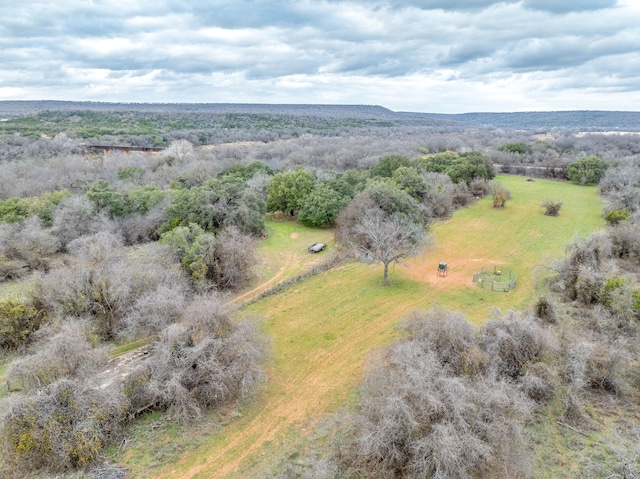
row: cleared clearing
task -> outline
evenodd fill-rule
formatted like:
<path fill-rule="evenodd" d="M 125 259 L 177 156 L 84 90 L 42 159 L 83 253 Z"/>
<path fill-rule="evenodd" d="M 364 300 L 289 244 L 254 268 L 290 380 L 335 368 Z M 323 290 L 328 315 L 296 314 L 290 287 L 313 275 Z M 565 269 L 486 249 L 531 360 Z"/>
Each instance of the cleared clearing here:
<path fill-rule="evenodd" d="M 437 247 L 410 261 L 406 267 L 396 266 L 391 274 L 392 285 L 381 287 L 382 267 L 353 263 L 313 277 L 277 295 L 254 304 L 247 309 L 265 314 L 264 328 L 273 340 L 274 355 L 268 371 L 269 383 L 259 398 L 243 412 L 243 416 L 187 448 L 180 458 L 161 471 L 153 471 L 136 459 L 135 451 L 129 451 L 125 460 L 137 477 L 189 478 L 256 477 L 294 447 L 296 441 L 328 413 L 337 410 L 354 396 L 355 387 L 362 377 L 364 364 L 370 352 L 395 338 L 398 319 L 416 309 L 440 306 L 463 311 L 473 323 L 484 321 L 495 307 L 503 310 L 526 307 L 534 292 L 534 272 L 551 258 L 561 256 L 567 243 L 602 227 L 601 204 L 595 189 L 548 181 L 527 182 L 523 177 L 501 177 L 501 181 L 512 191 L 513 197 L 505 209 L 493 209 L 488 198 L 456 213 L 452 219 L 433 226 Z M 511 293 L 484 292 L 472 283 L 472 272 L 487 264 L 507 265 L 515 270 L 519 279 L 518 287 Z M 279 244 L 265 244 L 262 250 L 267 256 L 262 267 L 269 272 L 269 258 L 274 257 L 271 278 L 283 268 L 288 271 L 286 259 L 292 250 L 283 234 Z M 563 200 L 564 205 L 558 218 L 544 217 L 540 205 L 544 199 Z M 438 261 L 449 262 L 449 275 L 445 278 L 436 277 Z M 300 239 L 290 232 L 288 237 L 292 242 Z M 188 441 L 187 432 L 181 441 Z"/>

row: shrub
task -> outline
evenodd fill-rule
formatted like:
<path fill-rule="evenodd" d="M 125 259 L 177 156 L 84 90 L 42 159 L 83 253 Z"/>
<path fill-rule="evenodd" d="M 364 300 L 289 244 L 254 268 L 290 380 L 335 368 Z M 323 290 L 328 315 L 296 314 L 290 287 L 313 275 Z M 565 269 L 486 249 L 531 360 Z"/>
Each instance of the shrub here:
<path fill-rule="evenodd" d="M 2 420 L 2 443 L 5 461 L 11 464 L 16 477 L 24 477 L 25 473 L 41 470 L 59 472 L 81 468 L 95 461 L 104 447 L 120 437 L 128 409 L 128 404 L 123 395 L 117 391 L 111 390 L 107 391 L 83 387 L 80 383 L 70 380 L 61 380 L 41 390 L 37 394 L 24 396 L 15 400 Z"/>
<path fill-rule="evenodd" d="M 441 364 L 453 373 L 458 375 L 475 374 L 484 368 L 484 357 L 479 348 L 475 333 L 471 324 L 467 322 L 463 314 L 437 309 L 429 311 L 421 311 L 412 313 L 402 327 L 406 334 L 407 339 L 422 347 L 426 351 L 431 351 L 435 353 Z"/>
<path fill-rule="evenodd" d="M 147 402 L 147 406 L 167 411 L 174 418 L 184 423 L 198 418 L 208 409 L 246 398 L 265 380 L 262 364 L 268 350 L 266 341 L 252 322 L 245 320 L 238 322 L 232 321 L 228 313 L 223 311 L 223 307 L 218 298 L 198 298 L 185 311 L 185 323 L 170 325 L 161 332 L 160 339 L 146 365 L 147 371 L 140 371 L 128 381 L 127 390 L 136 397 L 136 404 Z"/>
<path fill-rule="evenodd" d="M 252 238 L 241 233 L 237 227 L 231 226 L 221 231 L 218 235 L 218 240 L 212 274 L 213 280 L 217 287 L 224 290 L 236 290 L 248 284 L 252 276 L 255 260 L 254 246 Z"/>
<path fill-rule="evenodd" d="M 557 323 L 557 314 L 556 309 L 552 301 L 546 296 L 539 296 L 534 304 L 533 308 L 534 314 L 537 318 L 541 319 L 549 323 Z"/>
<path fill-rule="evenodd" d="M 168 220 L 163 207 L 155 207 L 145 214 L 136 213 L 123 218 L 119 218 L 114 221 L 114 230 L 119 232 L 122 236 L 126 245 L 131 245 L 155 241 L 159 240 L 158 229 Z"/>
<path fill-rule="evenodd" d="M 562 202 L 553 201 L 548 199 L 543 202 L 542 207 L 546 209 L 545 210 L 544 215 L 549 216 L 558 216 L 560 210 L 563 204 Z"/>
<path fill-rule="evenodd" d="M 612 255 L 617 258 L 634 260 L 636 263 L 640 263 L 640 225 L 627 223 L 621 223 L 608 230 L 608 237 L 610 238 Z"/>
<path fill-rule="evenodd" d="M 587 388 L 600 390 L 617 394 L 621 392 L 624 385 L 621 375 L 622 364 L 619 349 L 612 345 L 608 347 L 602 344 L 591 343 L 586 341 L 580 341 L 573 345 L 567 354 L 566 375 L 570 382 L 578 389 Z"/>
<path fill-rule="evenodd" d="M 476 197 L 483 197 L 489 193 L 490 189 L 490 185 L 491 183 L 483 178 L 476 178 L 470 183 L 469 187 L 472 194 Z"/>
<path fill-rule="evenodd" d="M 14 349 L 29 342 L 31 334 L 39 328 L 42 323 L 44 315 L 31 305 L 19 301 L 8 299 L 0 300 L 0 348 L 5 349 Z"/>
<path fill-rule="evenodd" d="M 187 290 L 186 284 L 178 281 L 166 284 L 160 284 L 155 288 L 146 291 L 136 298 L 128 308 L 123 320 L 121 335 L 128 337 L 134 337 L 138 335 L 147 335 L 157 334 L 164 328 L 178 320 L 182 313 L 183 308 L 186 302 Z"/>
<path fill-rule="evenodd" d="M 60 246 L 59 240 L 53 235 L 49 229 L 43 228 L 40 218 L 35 215 L 24 220 L 22 224 L 8 225 L 2 225 L 0 235 L 0 253 L 4 254 L 6 258 L 11 259 L 24 261 L 31 269 L 38 268 L 47 269 L 50 257 L 58 251 Z"/>
<path fill-rule="evenodd" d="M 603 274 L 599 272 L 591 270 L 585 266 L 580 266 L 574 286 L 575 294 L 575 299 L 583 305 L 591 305 L 601 303 L 604 301 L 603 292 L 605 279 Z"/>
<path fill-rule="evenodd" d="M 126 255 L 120 247 L 121 243 L 118 237 L 104 233 L 73 241 L 69 246 L 77 258 L 69 266 L 53 270 L 41 278 L 35 285 L 33 291 L 34 304 L 51 315 L 59 318 L 72 317 L 85 317 L 91 320 L 97 334 L 106 339 L 111 338 L 120 333 L 125 326 L 122 319 L 131 312 L 139 298 L 162 286 L 172 289 L 184 290 L 186 281 L 181 270 L 166 247 L 159 245 L 151 245 L 133 255 Z"/>
<path fill-rule="evenodd" d="M 556 374 L 553 368 L 544 363 L 538 362 L 527 368 L 525 373 L 520 379 L 521 388 L 527 396 L 537 402 L 542 403 L 550 400 L 555 396 L 558 379 Z"/>
<path fill-rule="evenodd" d="M 515 379 L 524 375 L 528 366 L 542 360 L 544 354 L 552 350 L 551 340 L 547 333 L 529 316 L 522 316 L 515 313 L 509 313 L 505 318 L 491 320 L 485 323 L 480 334 L 480 342 L 483 350 L 487 356 L 487 361 L 499 374 Z"/>
<path fill-rule="evenodd" d="M 493 198 L 493 208 L 503 208 L 508 200 L 511 199 L 511 192 L 501 183 L 497 181 L 492 181 L 490 185 L 490 191 Z"/>
<path fill-rule="evenodd" d="M 461 208 L 465 207 L 474 201 L 474 197 L 470 189 L 465 182 L 461 182 L 456 185 L 453 193 L 452 200 L 453 206 L 456 208 Z"/>
<path fill-rule="evenodd" d="M 604 281 L 602 270 L 612 258 L 612 244 L 607 234 L 603 233 L 595 233 L 584 239 L 579 239 L 567 248 L 570 253 L 569 257 L 560 261 L 556 267 L 558 274 L 554 281 L 554 285 L 562 291 L 568 300 L 574 300 L 578 299 L 584 304 L 591 304 L 599 302 L 601 289 Z"/>
<path fill-rule="evenodd" d="M 624 209 L 615 209 L 609 212 L 605 215 L 605 219 L 609 225 L 616 225 L 623 221 L 627 220 L 631 217 L 631 213 L 628 209 L 622 208 Z"/>
<path fill-rule="evenodd" d="M 66 322 L 58 333 L 42 343 L 36 344 L 35 353 L 16 360 L 11 365 L 7 374 L 8 381 L 13 384 L 20 383 L 23 389 L 28 391 L 48 385 L 59 379 L 67 377 L 86 377 L 95 372 L 96 368 L 107 360 L 108 356 L 106 350 L 102 348 L 94 348 L 87 339 L 86 323 L 76 320 Z"/>
<path fill-rule="evenodd" d="M 54 212 L 52 232 L 60 241 L 62 249 L 65 249 L 68 243 L 82 236 L 94 234 L 100 231 L 109 231 L 109 226 L 108 221 L 105 217 L 95 214 L 92 202 L 87 198 L 83 196 L 74 196 L 62 200 Z"/>

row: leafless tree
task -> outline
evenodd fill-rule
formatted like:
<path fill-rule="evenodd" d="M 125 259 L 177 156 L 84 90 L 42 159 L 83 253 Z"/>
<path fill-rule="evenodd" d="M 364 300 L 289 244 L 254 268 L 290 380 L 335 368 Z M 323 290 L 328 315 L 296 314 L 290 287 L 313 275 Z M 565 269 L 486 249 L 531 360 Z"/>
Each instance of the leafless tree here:
<path fill-rule="evenodd" d="M 157 232 L 161 225 L 167 221 L 167 217 L 162 206 L 158 206 L 151 209 L 148 213 L 144 214 L 135 213 L 131 215 L 116 220 L 114 226 L 114 231 L 119 231 L 127 245 L 132 245 L 154 241 L 159 237 Z"/>
<path fill-rule="evenodd" d="M 41 221 L 36 215 L 25 220 L 21 223 L 0 225 L 0 255 L 4 255 L 8 259 L 24 261 L 31 269 L 39 268 L 47 269 L 50 257 L 59 250 L 60 244 L 57 238 L 51 234 L 50 229 L 43 227 Z"/>
<path fill-rule="evenodd" d="M 67 320 L 57 334 L 35 345 L 35 353 L 16 360 L 11 365 L 7 374 L 7 379 L 10 384 L 20 386 L 23 391 L 31 391 L 50 384 L 56 380 L 67 377 L 85 377 L 95 372 L 96 368 L 108 359 L 107 350 L 103 347 L 93 347 L 87 339 L 87 335 L 90 329 L 87 323 L 79 320 Z"/>
<path fill-rule="evenodd" d="M 169 155 L 173 156 L 179 161 L 183 161 L 187 155 L 189 155 L 193 150 L 193 144 L 188 141 L 183 139 L 179 139 L 171 142 L 165 151 Z"/>
<path fill-rule="evenodd" d="M 405 219 L 399 214 L 389 215 L 379 208 L 375 208 L 368 211 L 360 221 L 355 225 L 352 236 L 345 239 L 366 261 L 383 263 L 384 269 L 382 285 L 388 285 L 388 267 L 393 262 L 400 262 L 405 258 L 416 254 L 422 246 L 427 244 L 423 226 Z"/>
<path fill-rule="evenodd" d="M 421 345 L 426 350 L 434 352 L 443 366 L 456 375 L 475 374 L 482 370 L 486 365 L 486 359 L 479 347 L 476 335 L 472 325 L 468 322 L 462 313 L 448 311 L 443 309 L 435 308 L 430 311 L 417 311 L 411 314 L 402 326 L 402 330 L 406 332 L 407 339 Z"/>
<path fill-rule="evenodd" d="M 70 243 L 69 247 L 75 256 L 68 266 L 55 269 L 40 278 L 33 290 L 34 304 L 53 317 L 90 317 L 98 335 L 107 339 L 126 332 L 150 331 L 161 328 L 175 319 L 179 305 L 187 290 L 186 279 L 180 267 L 163 245 L 149 245 L 132 257 L 125 254 L 119 238 L 108 233 L 99 233 L 92 236 L 81 238 Z M 158 297 L 157 289 L 163 291 L 165 296 L 176 300 L 176 305 L 170 305 L 166 301 L 150 304 L 151 298 Z M 155 311 L 159 316 L 152 318 Z M 142 311 L 145 305 L 150 309 Z"/>
<path fill-rule="evenodd" d="M 150 401 L 146 406 L 166 410 L 179 421 L 188 422 L 198 418 L 208 409 L 250 396 L 264 380 L 262 362 L 268 350 L 266 341 L 258 331 L 254 321 L 245 320 L 238 322 L 232 322 L 227 314 L 221 314 L 220 305 L 213 304 L 213 311 L 208 315 L 204 308 L 219 300 L 200 298 L 185 311 L 185 323 L 169 325 L 162 333 L 148 364 L 148 375 L 142 372 L 135 376 L 135 387 L 127 387 L 138 397 Z"/>
<path fill-rule="evenodd" d="M 488 361 L 499 374 L 511 378 L 516 379 L 523 375 L 529 365 L 543 360 L 545 356 L 556 348 L 551 335 L 537 324 L 531 316 L 510 312 L 503 318 L 491 320 L 484 324 L 480 336 L 481 345 L 488 357 Z"/>
<path fill-rule="evenodd" d="M 246 285 L 251 278 L 255 261 L 255 257 L 253 241 L 250 236 L 242 234 L 236 226 L 231 226 L 221 231 L 217 236 L 218 243 L 215 252 L 215 259 L 212 272 L 213 280 L 218 287 L 224 290 L 234 290 Z"/>
<path fill-rule="evenodd" d="M 70 242 L 82 236 L 94 234 L 100 231 L 109 231 L 109 222 L 105 217 L 95 214 L 93 203 L 87 198 L 83 196 L 74 196 L 61 201 L 54 214 L 52 232 L 60 241 L 63 248 Z"/>

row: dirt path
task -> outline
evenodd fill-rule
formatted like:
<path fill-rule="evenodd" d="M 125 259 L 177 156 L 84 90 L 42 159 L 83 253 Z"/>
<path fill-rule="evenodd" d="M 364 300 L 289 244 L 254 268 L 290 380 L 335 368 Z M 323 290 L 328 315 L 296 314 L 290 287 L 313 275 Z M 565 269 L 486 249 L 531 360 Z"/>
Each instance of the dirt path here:
<path fill-rule="evenodd" d="M 256 295 L 265 291 L 279 280 L 291 267 L 294 262 L 294 254 L 291 253 L 286 256 L 285 264 L 279 268 L 278 272 L 271 278 L 261 283 L 251 290 L 233 298 L 228 304 L 240 302 L 246 299 L 250 299 Z"/>
<path fill-rule="evenodd" d="M 196 465 L 189 466 L 179 462 L 159 477 L 184 479 L 242 477 L 247 464 L 261 461 L 266 446 L 281 443 L 285 437 L 293 431 L 301 432 L 312 428 L 326 413 L 327 405 L 345 400 L 344 394 L 361 379 L 366 359 L 372 347 L 380 346 L 380 338 L 385 338 L 397 319 L 423 306 L 425 302 L 437 297 L 442 290 L 455 285 L 455 276 L 447 281 L 435 281 L 426 296 L 399 304 L 391 297 L 380 309 L 387 309 L 387 314 L 368 324 L 366 329 L 352 329 L 332 347 L 312 357 L 299 358 L 309 363 L 293 376 L 287 377 L 287 371 L 271 371 L 269 380 L 277 383 L 278 394 L 268 393 L 260 401 L 260 409 L 250 418 L 231 425 L 224 435 L 227 442 L 204 445 L 200 448 L 207 451 L 205 458 Z M 346 311 L 346 317 L 359 314 L 355 307 L 350 311 Z"/>

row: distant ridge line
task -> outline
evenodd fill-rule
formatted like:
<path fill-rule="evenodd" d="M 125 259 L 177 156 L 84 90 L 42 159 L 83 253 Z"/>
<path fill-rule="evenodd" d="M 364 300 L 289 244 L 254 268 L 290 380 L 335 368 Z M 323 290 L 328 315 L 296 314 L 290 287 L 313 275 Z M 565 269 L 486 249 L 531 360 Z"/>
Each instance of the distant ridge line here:
<path fill-rule="evenodd" d="M 0 102 L 0 116 L 11 117 L 48 111 L 132 111 L 161 113 L 166 112 L 200 112 L 223 113 L 245 113 L 305 115 L 313 116 L 319 114 L 326 115 L 363 117 L 370 116 L 377 118 L 386 117 L 394 117 L 397 113 L 378 105 L 344 105 L 322 104 L 273 104 L 251 103 L 140 103 L 77 101 L 44 100 L 40 101 L 32 100 L 5 100 Z"/>
<path fill-rule="evenodd" d="M 0 119 L 5 120 L 20 116 L 32 115 L 48 111 L 69 113 L 74 111 L 119 112 L 125 111 L 161 114 L 217 114 L 221 115 L 238 114 L 281 115 L 365 120 L 393 122 L 395 126 L 410 125 L 431 127 L 438 124 L 456 128 L 495 128 L 532 131 L 568 130 L 575 132 L 640 132 L 640 111 L 617 111 L 595 110 L 508 112 L 475 112 L 454 114 L 409 112 L 395 112 L 380 105 L 302 104 L 232 103 L 136 103 L 50 100 L 0 100 Z"/>

